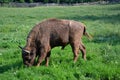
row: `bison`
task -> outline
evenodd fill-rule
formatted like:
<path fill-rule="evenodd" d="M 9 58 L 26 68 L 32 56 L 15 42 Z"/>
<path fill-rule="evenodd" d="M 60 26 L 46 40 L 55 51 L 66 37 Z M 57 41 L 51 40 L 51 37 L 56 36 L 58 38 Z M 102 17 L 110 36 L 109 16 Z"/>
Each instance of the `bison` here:
<path fill-rule="evenodd" d="M 27 38 L 27 42 L 24 48 L 20 47 L 22 49 L 22 53 L 23 63 L 28 66 L 30 66 L 34 65 L 36 58 L 38 57 L 37 63 L 36 66 L 39 66 L 45 58 L 46 65 L 47 67 L 49 63 L 49 59 L 51 54 L 51 49 L 57 46 L 61 46 L 63 50 L 66 45 L 70 44 L 71 47 L 74 55 L 74 62 L 76 62 L 78 58 L 79 50 L 82 52 L 82 58 L 86 60 L 86 49 L 84 45 L 83 44 L 81 39 L 83 35 L 86 35 L 89 39 L 91 36 L 86 32 L 86 28 L 84 24 L 73 20 L 56 19 L 47 19 L 49 20 L 45 20 L 41 22 L 35 26 L 33 28 L 30 32 Z"/>

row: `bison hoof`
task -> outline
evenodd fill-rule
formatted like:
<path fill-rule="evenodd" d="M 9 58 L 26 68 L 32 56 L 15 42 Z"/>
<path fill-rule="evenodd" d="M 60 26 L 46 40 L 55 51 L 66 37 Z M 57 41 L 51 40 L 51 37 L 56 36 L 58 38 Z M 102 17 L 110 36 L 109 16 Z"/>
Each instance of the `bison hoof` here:
<path fill-rule="evenodd" d="M 36 67 L 39 67 L 40 65 L 41 64 L 37 64 Z"/>
<path fill-rule="evenodd" d="M 45 66 L 48 66 L 48 64 L 45 64 Z"/>

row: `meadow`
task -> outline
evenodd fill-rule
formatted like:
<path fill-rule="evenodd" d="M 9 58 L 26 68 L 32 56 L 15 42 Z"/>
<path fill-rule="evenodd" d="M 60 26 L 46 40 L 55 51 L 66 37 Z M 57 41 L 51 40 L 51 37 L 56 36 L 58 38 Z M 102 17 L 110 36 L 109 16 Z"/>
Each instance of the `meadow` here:
<path fill-rule="evenodd" d="M 28 8 L 14 8 L 0 7 L 0 80 L 120 80 L 120 4 L 111 4 L 107 5 L 92 5 L 70 6 L 47 6 Z M 25 67 L 23 64 L 21 54 L 21 49 L 19 49 L 18 45 L 25 46 L 27 35 L 34 25 L 45 19 L 49 18 L 70 19 L 82 22 L 87 25 L 87 32 L 89 32 L 93 37 L 94 38 L 90 41 L 85 37 L 82 38 L 83 42 L 86 47 L 87 51 L 87 61 L 84 61 L 81 57 L 81 53 L 80 53 L 78 61 L 75 63 L 73 63 L 73 54 L 69 45 L 65 47 L 64 51 L 59 47 L 54 48 L 51 55 L 50 59 L 50 63 L 48 67 L 44 66 L 44 61 L 40 67 Z"/>

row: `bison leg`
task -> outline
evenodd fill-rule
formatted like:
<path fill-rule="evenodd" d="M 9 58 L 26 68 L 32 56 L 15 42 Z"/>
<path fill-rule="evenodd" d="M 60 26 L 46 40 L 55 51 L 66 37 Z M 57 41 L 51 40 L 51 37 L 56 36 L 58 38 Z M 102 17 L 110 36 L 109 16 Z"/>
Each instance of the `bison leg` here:
<path fill-rule="evenodd" d="M 47 67 L 49 63 L 50 54 L 51 56 L 51 52 L 52 51 L 48 52 L 46 58 L 45 57 L 46 65 Z"/>
<path fill-rule="evenodd" d="M 46 53 L 42 53 L 41 56 L 40 55 L 38 59 L 37 66 L 39 66 L 42 62 L 44 58 L 45 60 L 46 54 Z"/>
<path fill-rule="evenodd" d="M 44 44 L 40 50 L 40 56 L 38 57 L 38 63 L 37 63 L 37 66 L 39 66 L 45 58 L 46 56 L 50 56 L 50 55 L 47 55 L 50 54 L 49 52 L 50 52 L 50 47 L 46 45 L 44 46 Z M 48 53 L 48 54 L 47 54 Z"/>
<path fill-rule="evenodd" d="M 45 58 L 47 54 L 47 51 L 46 53 L 45 48 L 41 48 L 40 52 L 40 56 L 38 58 L 37 66 L 39 66 Z"/>
<path fill-rule="evenodd" d="M 74 62 L 76 62 L 78 58 L 79 48 L 79 41 L 78 43 L 74 42 L 76 43 L 71 44 L 72 50 L 74 54 Z"/>
<path fill-rule="evenodd" d="M 79 48 L 82 53 L 82 57 L 85 61 L 86 59 L 86 50 L 85 46 L 81 43 L 79 47 Z"/>

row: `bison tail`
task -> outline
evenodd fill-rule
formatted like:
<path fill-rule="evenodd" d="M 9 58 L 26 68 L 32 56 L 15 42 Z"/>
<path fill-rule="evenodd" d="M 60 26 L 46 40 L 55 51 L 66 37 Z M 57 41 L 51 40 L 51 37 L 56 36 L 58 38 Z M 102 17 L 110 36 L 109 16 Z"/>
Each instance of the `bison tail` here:
<path fill-rule="evenodd" d="M 86 27 L 84 25 L 84 30 L 83 35 L 87 36 L 89 40 L 92 40 L 93 38 L 90 34 L 86 32 Z"/>

